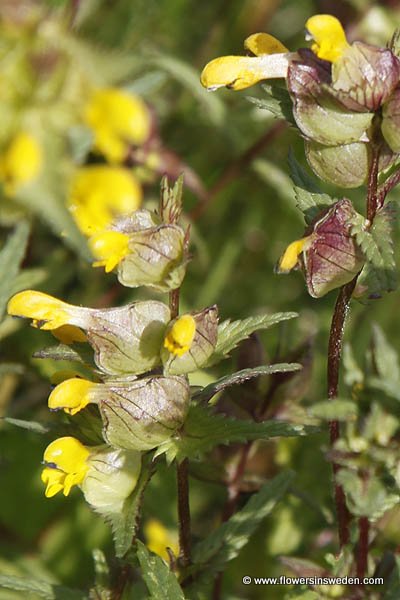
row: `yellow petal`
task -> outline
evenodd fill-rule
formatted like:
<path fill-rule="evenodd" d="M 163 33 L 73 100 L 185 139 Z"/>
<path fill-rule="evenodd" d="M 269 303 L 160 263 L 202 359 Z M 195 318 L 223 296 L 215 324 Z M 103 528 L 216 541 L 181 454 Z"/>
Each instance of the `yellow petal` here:
<path fill-rule="evenodd" d="M 256 33 L 251 35 L 245 40 L 244 45 L 245 49 L 251 52 L 256 56 L 268 55 L 272 54 L 281 53 L 286 53 L 290 51 L 277 39 L 273 36 L 269 34 L 265 33 Z"/>
<path fill-rule="evenodd" d="M 228 56 L 217 58 L 206 65 L 201 75 L 201 82 L 204 87 L 211 91 L 223 86 L 229 87 L 230 89 L 239 90 L 252 86 L 262 80 L 273 78 L 284 78 L 287 74 L 289 55 L 284 53 L 265 55 L 258 57 Z"/>
<path fill-rule="evenodd" d="M 58 493 L 59 491 L 63 490 L 65 477 L 65 473 L 54 468 L 45 467 L 41 474 L 41 478 L 42 482 L 46 484 L 45 496 L 48 498 L 52 497 Z"/>
<path fill-rule="evenodd" d="M 78 474 L 83 479 L 89 466 L 86 461 L 90 454 L 89 450 L 78 440 L 72 437 L 63 437 L 53 441 L 46 449 L 43 456 L 43 461 L 67 474 L 72 473 Z"/>
<path fill-rule="evenodd" d="M 32 181 L 38 176 L 41 169 L 43 160 L 41 147 L 35 138 L 31 135 L 25 132 L 21 132 L 16 135 L 0 158 L 0 179 L 3 183 L 8 194 L 14 195 L 19 187 Z"/>
<path fill-rule="evenodd" d="M 63 409 L 68 414 L 73 415 L 80 411 L 91 402 L 91 396 L 90 392 L 94 388 L 96 384 L 88 380 L 77 378 L 73 378 L 64 381 L 55 388 L 50 395 L 48 401 L 48 405 L 51 410 Z"/>
<path fill-rule="evenodd" d="M 93 264 L 94 267 L 104 266 L 107 273 L 113 270 L 129 252 L 129 236 L 123 233 L 114 231 L 107 231 L 94 235 L 89 241 L 89 247 L 93 255 L 98 259 Z"/>
<path fill-rule="evenodd" d="M 7 309 L 9 315 L 28 318 L 32 319 L 35 326 L 41 329 L 48 330 L 55 329 L 68 323 L 71 317 L 71 312 L 76 308 L 56 298 L 38 291 L 28 290 L 16 294 L 10 299 Z"/>
<path fill-rule="evenodd" d="M 165 336 L 164 342 L 164 346 L 169 352 L 179 356 L 181 356 L 187 352 L 190 348 L 194 338 L 196 330 L 196 324 L 194 318 L 190 315 L 183 315 L 177 319 Z"/>
<path fill-rule="evenodd" d="M 345 34 L 344 30 L 339 20 L 334 16 L 327 14 L 315 15 L 306 21 L 306 29 L 315 41 L 311 48 L 314 53 L 320 58 L 330 62 L 334 62 L 338 60 L 349 46 Z"/>
<path fill-rule="evenodd" d="M 52 334 L 63 343 L 68 345 L 75 343 L 82 343 L 87 342 L 87 338 L 85 334 L 82 330 L 75 326 L 67 324 L 52 330 Z"/>
<path fill-rule="evenodd" d="M 307 246 L 310 236 L 308 236 L 299 240 L 292 242 L 286 249 L 278 264 L 278 273 L 286 273 L 295 267 L 298 261 L 299 256 Z"/>

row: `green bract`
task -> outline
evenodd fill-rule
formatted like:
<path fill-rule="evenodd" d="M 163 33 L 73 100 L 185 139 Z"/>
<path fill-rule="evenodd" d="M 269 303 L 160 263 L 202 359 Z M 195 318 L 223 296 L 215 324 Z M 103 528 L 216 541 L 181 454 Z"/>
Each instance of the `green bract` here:
<path fill-rule="evenodd" d="M 171 377 L 153 376 L 130 382 L 115 381 L 96 387 L 95 397 L 101 413 L 104 425 L 103 433 L 107 442 L 116 447 L 132 450 L 151 450 L 173 435 L 178 428 L 183 424 L 188 410 L 190 395 L 190 389 L 185 377 Z"/>

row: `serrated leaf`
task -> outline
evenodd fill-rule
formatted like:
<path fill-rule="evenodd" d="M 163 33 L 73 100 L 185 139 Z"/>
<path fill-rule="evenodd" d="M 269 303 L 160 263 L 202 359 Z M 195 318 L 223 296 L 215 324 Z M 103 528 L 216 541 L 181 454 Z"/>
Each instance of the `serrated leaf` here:
<path fill-rule="evenodd" d="M 213 365 L 224 359 L 242 340 L 250 336 L 254 331 L 268 328 L 282 321 L 294 318 L 299 315 L 294 312 L 284 312 L 270 315 L 260 315 L 247 318 L 248 319 L 233 321 L 227 320 L 221 323 L 218 327 L 218 337 L 216 346 L 214 352 L 204 366 L 205 368 Z"/>
<path fill-rule="evenodd" d="M 224 389 L 233 385 L 239 385 L 255 377 L 266 375 L 270 375 L 275 373 L 290 372 L 301 370 L 302 365 L 295 363 L 279 363 L 271 365 L 266 365 L 253 368 L 244 369 L 235 373 L 223 377 L 202 389 L 194 394 L 192 397 L 198 401 L 206 402 L 212 398 L 216 394 Z"/>
<path fill-rule="evenodd" d="M 352 226 L 352 233 L 365 256 L 367 263 L 363 271 L 359 280 L 359 285 L 366 288 L 368 297 L 378 297 L 384 292 L 394 291 L 397 287 L 397 274 L 394 254 L 391 223 L 392 223 L 394 212 L 394 204 L 390 203 L 377 213 L 372 226 L 368 230 L 365 226 L 366 222 L 361 215 L 354 222 Z"/>
<path fill-rule="evenodd" d="M 193 404 L 189 410 L 188 416 L 182 431 L 164 442 L 158 448 L 155 456 L 165 453 L 168 463 L 175 459 L 180 461 L 187 457 L 192 458 L 197 458 L 210 450 L 217 445 L 226 445 L 232 443 L 258 439 L 267 440 L 274 437 L 282 437 L 301 436 L 313 433 L 318 430 L 317 428 L 278 421 L 269 421 L 258 423 L 253 421 L 232 419 L 220 414 L 215 414 L 208 408 Z"/>
<path fill-rule="evenodd" d="M 217 96 L 206 91 L 199 83 L 199 74 L 197 70 L 187 63 L 175 57 L 170 56 L 165 54 L 159 54 L 149 59 L 149 63 L 159 69 L 165 71 L 174 78 L 192 94 L 200 102 L 203 107 L 203 111 L 216 126 L 222 125 L 225 117 L 225 107 L 221 99 Z"/>
<path fill-rule="evenodd" d="M 346 469 L 341 469 L 337 474 L 337 480 L 339 484 L 343 486 L 346 497 L 347 504 L 351 514 L 358 517 L 367 516 L 370 520 L 374 521 L 380 518 L 385 512 L 398 504 L 399 500 L 399 492 L 394 493 L 387 489 L 383 482 L 375 476 L 371 476 L 368 480 L 362 480 L 354 471 Z"/>
<path fill-rule="evenodd" d="M 42 598 L 49 600 L 87 600 L 87 594 L 78 590 L 71 589 L 45 581 L 12 576 L 0 575 L 0 588 L 2 588 L 29 593 L 33 593 Z"/>
<path fill-rule="evenodd" d="M 110 515 L 108 519 L 112 527 L 115 549 L 117 557 L 123 557 L 131 547 L 135 537 L 138 523 L 138 519 L 144 491 L 152 475 L 153 471 L 148 459 L 143 459 L 141 473 L 135 488 L 132 493 L 125 502 L 123 509 L 120 514 L 116 514 Z"/>
<path fill-rule="evenodd" d="M 262 98 L 247 97 L 247 99 L 261 109 L 266 110 L 271 113 L 276 117 L 284 120 L 292 125 L 295 125 L 292 108 L 292 103 L 287 89 L 275 84 L 264 84 L 260 87 L 266 92 L 266 97 Z"/>
<path fill-rule="evenodd" d="M 50 430 L 50 428 L 38 422 L 32 421 L 22 420 L 9 417 L 3 417 L 0 419 L 9 424 L 35 433 L 44 434 L 48 433 Z"/>
<path fill-rule="evenodd" d="M 60 344 L 43 348 L 33 353 L 33 358 L 59 360 L 78 362 L 93 365 L 93 352 L 89 347 L 83 344 L 74 344 L 70 345 Z"/>
<path fill-rule="evenodd" d="M 400 367 L 398 354 L 394 348 L 389 343 L 382 329 L 375 323 L 372 330 L 373 334 L 373 350 L 374 364 L 380 378 L 385 381 L 394 385 L 400 386 Z"/>
<path fill-rule="evenodd" d="M 336 398 L 318 402 L 308 408 L 308 412 L 314 417 L 320 419 L 329 421 L 333 420 L 344 421 L 350 421 L 355 420 L 358 414 L 358 407 L 356 403 L 350 400 L 344 399 Z"/>
<path fill-rule="evenodd" d="M 334 203 L 335 199 L 330 197 L 328 194 L 322 193 L 318 185 L 313 178 L 310 177 L 296 159 L 292 150 L 289 151 L 288 161 L 292 180 L 293 180 L 297 208 L 303 213 L 306 223 L 309 224 L 317 217 L 319 213 Z"/>
<path fill-rule="evenodd" d="M 0 321 L 2 321 L 8 301 L 13 292 L 13 286 L 19 271 L 20 265 L 24 257 L 29 234 L 29 226 L 27 222 L 21 222 L 15 229 L 0 252 Z"/>
<path fill-rule="evenodd" d="M 223 569 L 227 563 L 236 557 L 265 517 L 271 512 L 276 504 L 286 492 L 294 477 L 293 473 L 289 471 L 281 473 L 263 486 L 257 493 L 253 495 L 244 507 L 198 544 L 193 551 L 194 570 L 201 571 L 200 579 L 207 579 Z"/>
<path fill-rule="evenodd" d="M 185 597 L 174 573 L 169 568 L 165 562 L 158 556 L 150 552 L 143 543 L 137 540 L 137 555 L 141 568 L 141 574 L 151 595 L 149 600 L 184 600 Z"/>

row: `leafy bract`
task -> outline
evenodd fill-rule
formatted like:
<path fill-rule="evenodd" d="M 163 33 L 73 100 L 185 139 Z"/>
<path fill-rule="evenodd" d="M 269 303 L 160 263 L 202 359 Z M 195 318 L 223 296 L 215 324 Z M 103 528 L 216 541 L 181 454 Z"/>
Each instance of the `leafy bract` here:
<path fill-rule="evenodd" d="M 216 346 L 214 352 L 204 366 L 208 367 L 213 365 L 226 358 L 230 351 L 234 349 L 242 340 L 248 338 L 255 330 L 267 329 L 273 325 L 285 320 L 291 319 L 298 316 L 296 312 L 283 312 L 270 315 L 261 315 L 253 316 L 243 320 L 232 321 L 228 320 L 221 323 L 218 327 L 218 337 Z"/>
<path fill-rule="evenodd" d="M 165 562 L 158 556 L 150 552 L 142 542 L 137 541 L 137 555 L 141 568 L 141 573 L 149 591 L 151 600 L 184 600 L 185 597 L 174 573 L 169 568 Z"/>
<path fill-rule="evenodd" d="M 186 458 L 197 458 L 210 450 L 217 445 L 225 445 L 235 442 L 242 442 L 259 439 L 267 440 L 274 437 L 280 437 L 303 436 L 316 431 L 315 427 L 287 423 L 279 421 L 269 421 L 258 423 L 253 421 L 232 419 L 220 414 L 215 414 L 208 408 L 192 404 L 187 419 L 181 432 L 162 443 L 157 449 L 156 456 L 165 453 L 168 463 L 175 459 L 180 461 Z"/>
<path fill-rule="evenodd" d="M 41 580 L 4 575 L 0 575 L 0 588 L 4 588 L 16 591 L 20 591 L 26 594 L 34 594 L 46 600 L 87 600 L 87 594 L 78 590 L 70 589 L 60 585 Z"/>

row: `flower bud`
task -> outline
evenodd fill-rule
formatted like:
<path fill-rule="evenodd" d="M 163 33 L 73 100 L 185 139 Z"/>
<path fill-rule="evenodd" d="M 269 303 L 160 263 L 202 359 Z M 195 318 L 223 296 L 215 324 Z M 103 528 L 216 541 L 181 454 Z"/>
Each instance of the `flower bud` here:
<path fill-rule="evenodd" d="M 353 279 L 361 269 L 364 263 L 364 258 L 351 233 L 353 220 L 357 213 L 348 199 L 342 199 L 334 204 L 316 219 L 314 223 L 306 233 L 309 233 L 301 240 L 290 244 L 280 261 L 278 268 L 278 272 L 287 272 L 296 266 L 300 266 L 305 274 L 308 291 L 312 297 L 321 297 L 333 289 L 340 287 Z"/>
<path fill-rule="evenodd" d="M 183 374 L 198 370 L 205 364 L 213 352 L 217 341 L 218 329 L 218 311 L 215 305 L 199 312 L 179 317 L 170 323 L 166 332 L 164 340 L 164 346 L 162 350 L 161 355 L 164 366 L 164 371 L 166 374 L 175 375 Z"/>
<path fill-rule="evenodd" d="M 104 384 L 97 384 L 91 397 L 98 403 L 104 426 L 103 434 L 108 443 L 119 448 L 144 451 L 154 448 L 173 435 L 184 422 L 188 410 L 190 395 L 190 389 L 185 377 L 170 377 L 154 376 L 132 381 L 109 381 Z"/>
<path fill-rule="evenodd" d="M 113 375 L 122 374 L 140 374 L 152 369 L 160 364 L 160 350 L 167 325 L 170 319 L 170 310 L 164 303 L 153 301 L 136 302 L 123 307 L 104 309 L 94 309 L 70 305 L 44 293 L 29 290 L 16 294 L 8 303 L 8 314 L 33 319 L 33 325 L 41 329 L 52 330 L 69 323 L 84 330 L 90 345 L 94 348 L 96 365 L 104 372 Z"/>

